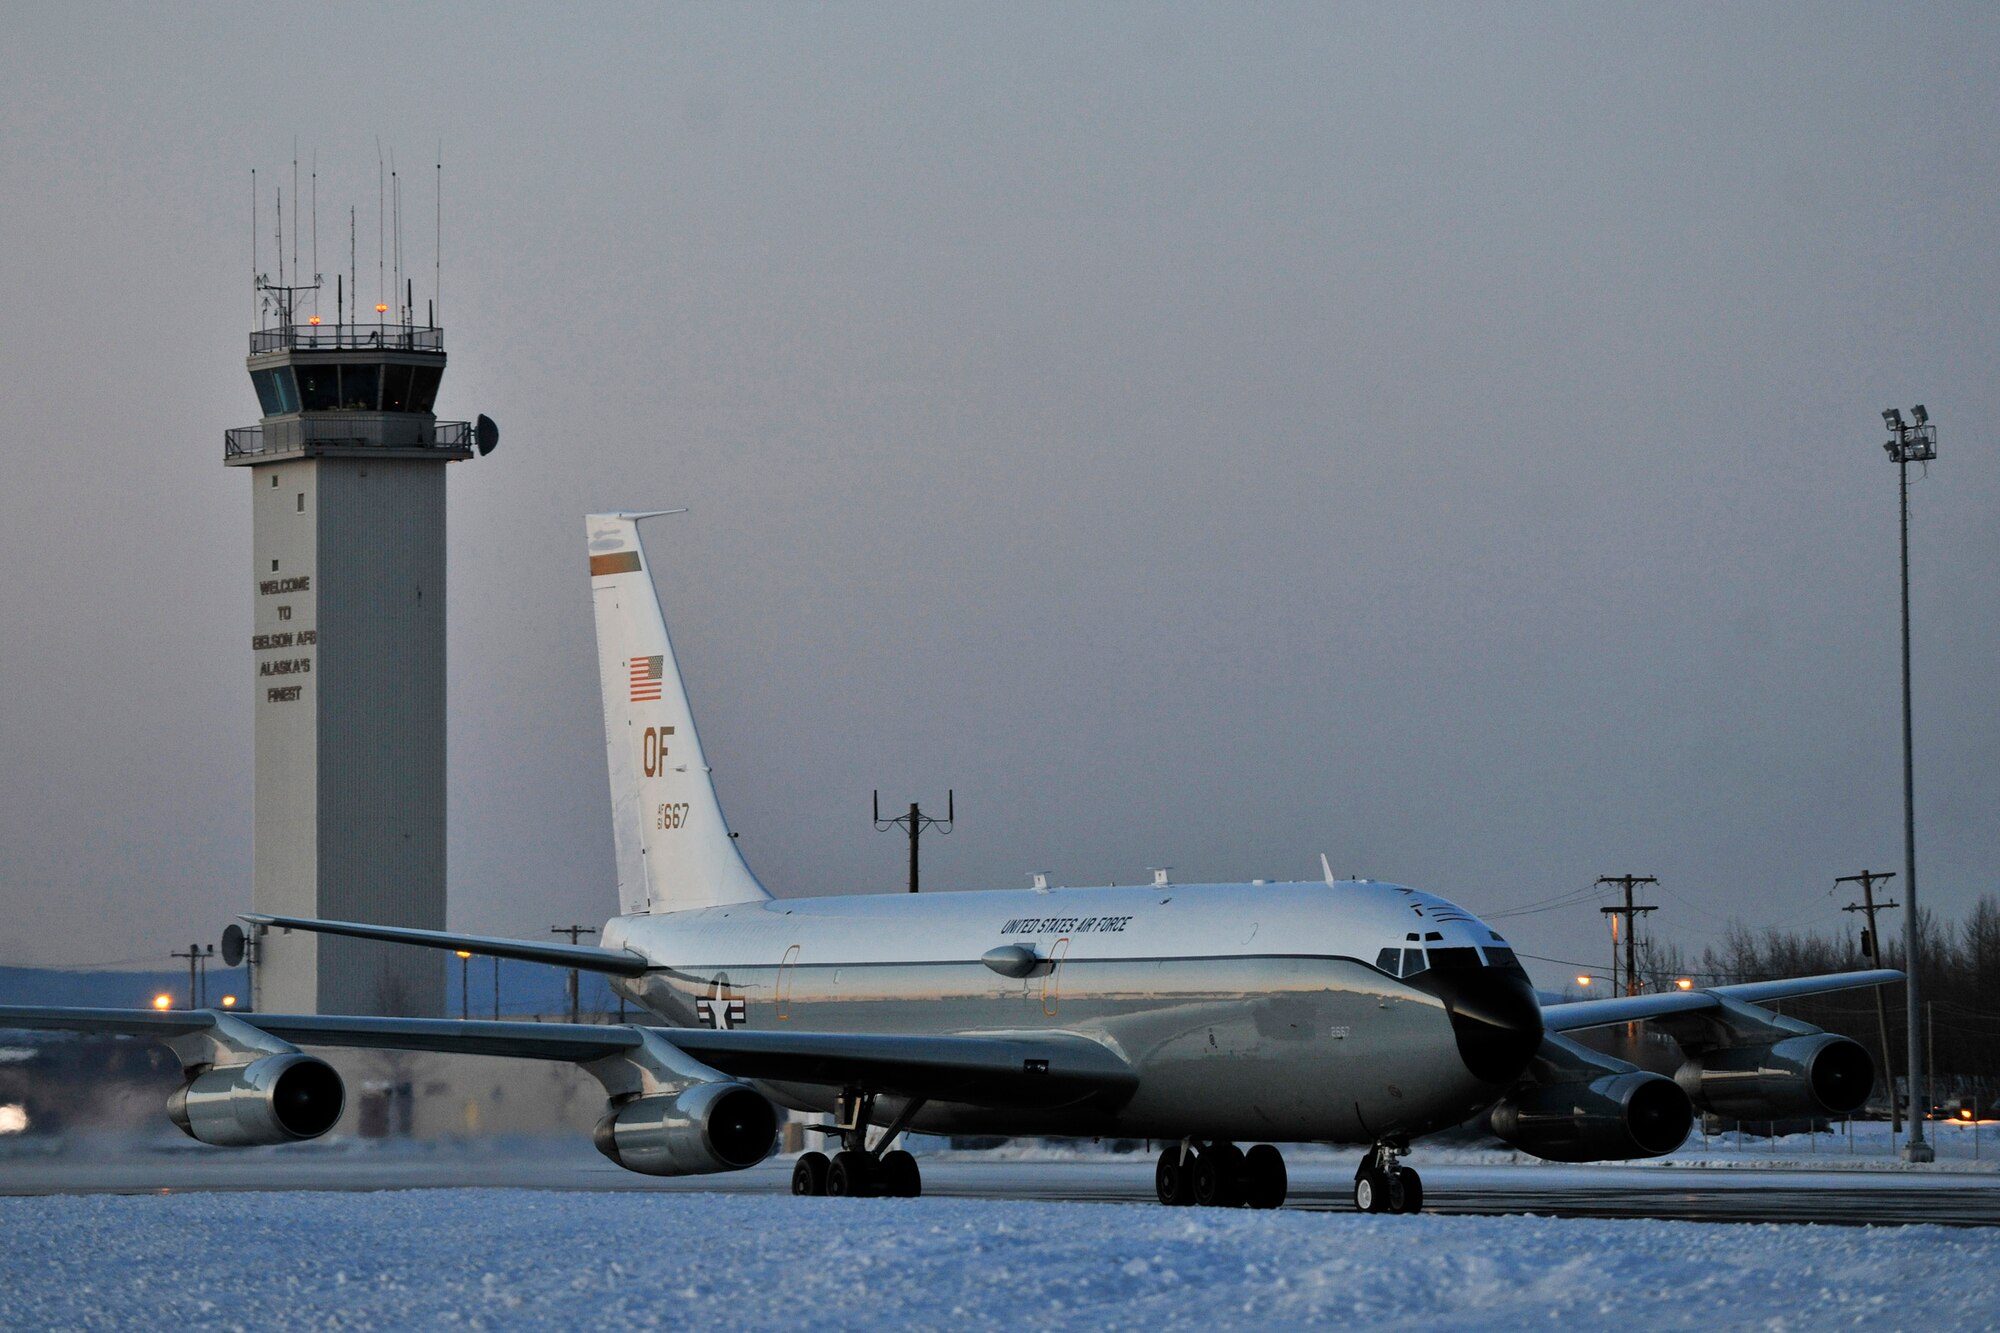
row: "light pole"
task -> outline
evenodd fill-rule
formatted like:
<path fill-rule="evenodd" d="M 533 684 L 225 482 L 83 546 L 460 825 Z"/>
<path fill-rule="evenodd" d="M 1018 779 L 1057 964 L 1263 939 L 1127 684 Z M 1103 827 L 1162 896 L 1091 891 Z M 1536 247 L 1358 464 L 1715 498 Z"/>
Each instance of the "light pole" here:
<path fill-rule="evenodd" d="M 461 964 L 461 1020 L 469 1019 L 469 964 L 472 954 L 468 951 L 454 951 Z"/>
<path fill-rule="evenodd" d="M 1936 457 L 1936 428 L 1929 423 L 1926 408 L 1920 404 L 1912 408 L 1912 422 L 1905 422 L 1899 409 L 1886 409 L 1881 416 L 1893 436 L 1883 447 L 1899 468 L 1901 573 L 1902 714 L 1904 747 L 1904 831 L 1905 835 L 1907 1066 L 1912 1112 L 1904 1159 L 1913 1163 L 1934 1161 L 1933 1147 L 1926 1141 L 1924 1128 L 1929 1111 L 1928 1097 L 1920 1112 L 1915 1104 L 1923 1089 L 1923 1058 L 1919 985 L 1919 921 L 1915 857 L 1909 558 L 1908 464 L 1927 463 Z"/>

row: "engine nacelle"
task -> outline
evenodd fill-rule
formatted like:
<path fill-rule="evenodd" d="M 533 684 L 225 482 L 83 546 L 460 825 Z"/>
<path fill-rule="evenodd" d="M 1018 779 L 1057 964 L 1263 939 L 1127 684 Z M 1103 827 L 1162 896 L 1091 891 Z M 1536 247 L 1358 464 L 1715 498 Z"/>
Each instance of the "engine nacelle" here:
<path fill-rule="evenodd" d="M 297 1052 L 267 1056 L 242 1065 L 211 1068 L 197 1075 L 168 1098 L 167 1114 L 181 1130 L 200 1142 L 221 1146 L 250 1146 L 278 1144 L 320 1137 L 338 1121 L 344 1107 L 344 1088 L 338 1073 L 323 1060 Z"/>
<path fill-rule="evenodd" d="M 1696 1106 L 1719 1115 L 1740 1120 L 1780 1120 L 1798 1116 L 1847 1115 L 1864 1104 L 1875 1079 L 1872 1059 L 1860 1044 L 1839 1034 L 1820 1032 L 1786 1038 L 1769 1045 L 1714 1047 L 1691 1057 L 1674 1077 Z"/>
<path fill-rule="evenodd" d="M 777 1132 L 777 1112 L 766 1098 L 741 1083 L 718 1081 L 697 1083 L 678 1093 L 641 1096 L 615 1106 L 598 1124 L 592 1138 L 599 1151 L 625 1169 L 650 1175 L 679 1176 L 743 1169 L 762 1161 L 771 1152 Z"/>
<path fill-rule="evenodd" d="M 1656 1157 L 1682 1146 L 1692 1128 L 1693 1112 L 1688 1096 L 1674 1081 L 1656 1073 L 1634 1070 L 1579 1082 L 1535 1086 L 1513 1094 L 1496 1104 L 1489 1115 L 1493 1132 L 1510 1145 L 1547 1160 L 1577 1162 Z"/>

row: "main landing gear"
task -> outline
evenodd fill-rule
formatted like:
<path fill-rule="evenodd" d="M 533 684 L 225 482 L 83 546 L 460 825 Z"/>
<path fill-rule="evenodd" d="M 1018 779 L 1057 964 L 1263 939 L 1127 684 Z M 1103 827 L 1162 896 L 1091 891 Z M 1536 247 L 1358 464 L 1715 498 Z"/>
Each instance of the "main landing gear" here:
<path fill-rule="evenodd" d="M 815 1128 L 838 1137 L 841 1147 L 831 1158 L 823 1151 L 804 1152 L 796 1162 L 792 1179 L 792 1194 L 806 1196 L 916 1198 L 921 1194 L 921 1176 L 915 1157 L 907 1151 L 889 1148 L 925 1103 L 921 1099 L 909 1101 L 872 1149 L 866 1145 L 875 1096 L 850 1087 L 840 1097 L 834 1126 Z"/>
<path fill-rule="evenodd" d="M 1398 1157 L 1407 1150 L 1407 1145 L 1384 1142 L 1376 1144 L 1363 1158 L 1355 1175 L 1354 1197 L 1357 1210 L 1366 1213 L 1387 1213 L 1414 1214 L 1421 1210 L 1423 1201 L 1423 1184 L 1417 1171 L 1400 1165 Z"/>
<path fill-rule="evenodd" d="M 1161 1204 L 1172 1206 L 1248 1207 L 1254 1209 L 1279 1208 L 1287 1194 L 1287 1174 L 1281 1153 L 1269 1144 L 1258 1144 L 1244 1152 L 1231 1143 L 1219 1141 L 1200 1143 L 1188 1138 L 1163 1150 L 1156 1165 L 1156 1192 Z"/>

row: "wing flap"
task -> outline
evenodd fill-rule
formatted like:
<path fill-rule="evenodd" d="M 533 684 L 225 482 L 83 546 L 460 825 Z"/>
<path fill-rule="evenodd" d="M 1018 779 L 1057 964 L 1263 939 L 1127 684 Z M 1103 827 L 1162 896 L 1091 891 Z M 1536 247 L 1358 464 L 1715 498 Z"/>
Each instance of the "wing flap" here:
<path fill-rule="evenodd" d="M 149 1036 L 168 1039 L 206 1030 L 214 1026 L 216 1016 L 212 1010 L 164 1010 L 39 1006 L 0 1006 L 0 1030 L 59 1030 Z"/>
<path fill-rule="evenodd" d="M 934 1036 L 696 1030 L 672 1030 L 665 1035 L 678 1047 L 716 1069 L 745 1079 L 839 1087 L 852 1085 L 895 1096 L 1006 1107 L 1065 1105 L 1095 1096 L 1122 1101 L 1137 1087 L 1137 1075 L 1126 1061 L 1100 1042 L 1067 1034 L 997 1034 Z"/>

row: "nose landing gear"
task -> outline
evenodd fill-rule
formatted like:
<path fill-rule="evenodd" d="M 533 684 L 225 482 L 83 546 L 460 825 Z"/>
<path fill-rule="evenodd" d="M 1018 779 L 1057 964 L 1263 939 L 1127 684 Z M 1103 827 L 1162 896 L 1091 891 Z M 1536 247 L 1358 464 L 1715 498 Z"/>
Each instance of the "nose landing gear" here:
<path fill-rule="evenodd" d="M 1246 1153 L 1229 1142 L 1186 1139 L 1163 1150 L 1156 1165 L 1156 1194 L 1162 1204 L 1170 1206 L 1248 1207 L 1254 1209 L 1274 1209 L 1283 1203 L 1287 1190 L 1287 1177 L 1282 1155 L 1270 1144 L 1255 1145 Z"/>
<path fill-rule="evenodd" d="M 1380 1142 L 1364 1156 L 1355 1174 L 1354 1197 L 1357 1210 L 1366 1213 L 1414 1214 L 1422 1209 L 1423 1187 L 1421 1178 L 1416 1170 L 1402 1166 L 1398 1159 L 1407 1149 L 1407 1144 Z"/>

